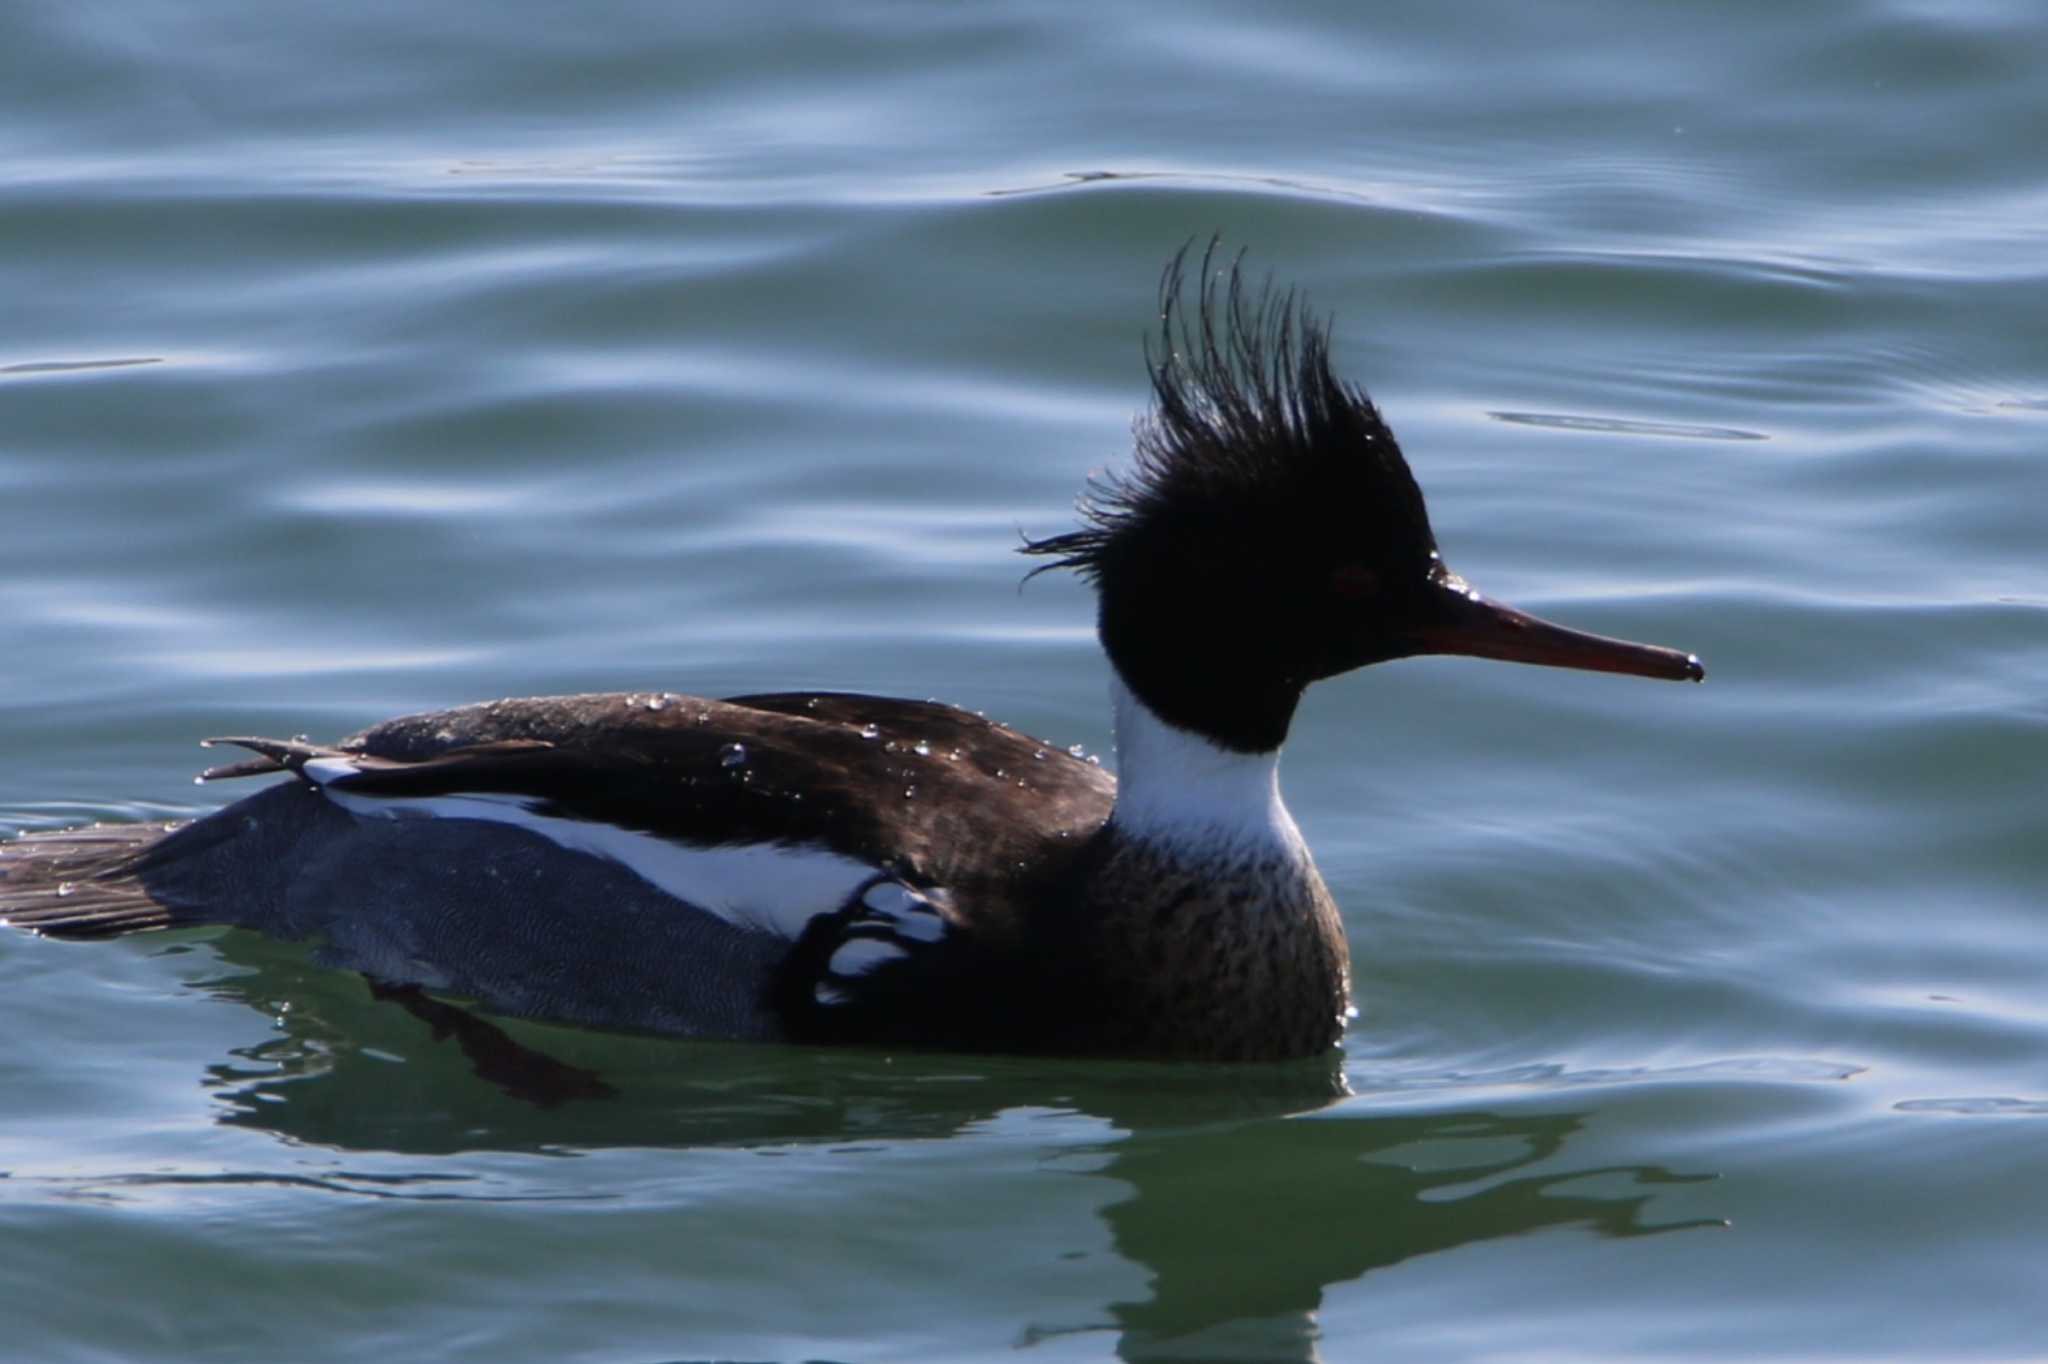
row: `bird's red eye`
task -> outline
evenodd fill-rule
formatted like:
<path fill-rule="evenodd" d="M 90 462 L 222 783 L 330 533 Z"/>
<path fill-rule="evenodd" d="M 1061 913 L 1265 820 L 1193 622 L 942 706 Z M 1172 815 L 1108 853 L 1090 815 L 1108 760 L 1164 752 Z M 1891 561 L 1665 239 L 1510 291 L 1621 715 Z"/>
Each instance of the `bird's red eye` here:
<path fill-rule="evenodd" d="M 1342 565 L 1332 574 L 1331 585 L 1336 595 L 1343 598 L 1356 600 L 1377 596 L 1381 589 L 1381 578 L 1378 572 L 1361 564 Z"/>

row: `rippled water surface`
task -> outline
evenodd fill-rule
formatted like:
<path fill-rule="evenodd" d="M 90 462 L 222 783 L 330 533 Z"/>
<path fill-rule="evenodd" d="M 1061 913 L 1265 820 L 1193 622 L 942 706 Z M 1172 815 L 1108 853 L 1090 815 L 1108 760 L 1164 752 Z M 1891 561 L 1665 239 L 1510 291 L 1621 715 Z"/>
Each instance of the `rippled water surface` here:
<path fill-rule="evenodd" d="M 1283 768 L 1290 801 L 1348 918 L 1362 1007 L 1340 1059 L 1251 1071 L 689 1045 L 520 1027 L 521 1040 L 603 1072 L 619 1096 L 542 1111 L 501 1094 L 419 1023 L 292 948 L 220 933 L 80 946 L 0 935 L 0 1304 L 9 1357 L 42 1360 L 1264 1360 L 2028 1358 L 2048 1347 L 2040 1274 L 2048 1207 L 2047 584 L 2048 424 L 2048 12 L 2032 2 L 1286 6 L 169 5 L 12 6 L 0 34 L 0 824 L 21 829 L 204 810 L 193 739 L 215 733 L 341 734 L 388 714 L 514 692 L 824 686 L 942 697 L 1099 752 L 1111 739 L 1085 589 L 1047 577 L 1018 592 L 1017 534 L 1062 530 L 1081 479 L 1125 450 L 1158 268 L 1182 241 L 1219 232 L 1335 315 L 1340 365 L 1373 390 L 1415 461 L 1448 561 L 1493 594 L 1578 626 L 1697 649 L 1712 673 L 1702 689 L 1443 659 L 1387 665 L 1316 691 Z"/>

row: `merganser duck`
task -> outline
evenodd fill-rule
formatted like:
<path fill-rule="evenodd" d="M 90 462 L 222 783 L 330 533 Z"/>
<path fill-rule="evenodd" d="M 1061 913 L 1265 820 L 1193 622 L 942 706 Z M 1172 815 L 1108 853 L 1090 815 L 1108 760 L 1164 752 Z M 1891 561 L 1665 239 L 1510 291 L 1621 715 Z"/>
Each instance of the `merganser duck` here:
<path fill-rule="evenodd" d="M 761 694 L 715 700 L 661 693 L 502 700 L 391 720 L 336 743 L 223 738 L 257 756 L 205 771 L 202 781 L 285 773 L 290 778 L 186 825 L 102 826 L 26 836 L 0 849 L 0 918 L 54 938 L 93 938 L 211 923 L 318 942 L 323 962 L 364 973 L 378 989 L 460 997 L 499 1014 L 666 1035 L 1231 1060 L 1273 1060 L 1321 1053 L 1339 1040 L 1349 1009 L 1348 951 L 1340 917 L 1278 789 L 1278 755 L 1306 686 L 1366 665 L 1421 654 L 1456 654 L 1676 680 L 1704 677 L 1693 655 L 1571 631 L 1486 600 L 1440 559 L 1417 483 L 1374 403 L 1331 371 L 1328 322 L 1204 255 L 1189 318 L 1182 249 L 1163 273 L 1152 411 L 1137 424 L 1133 468 L 1092 481 L 1079 504 L 1083 528 L 1022 544 L 1022 552 L 1083 574 L 1099 592 L 1099 638 L 1112 664 L 1119 779 L 1053 745 L 946 704 L 841 693 Z"/>

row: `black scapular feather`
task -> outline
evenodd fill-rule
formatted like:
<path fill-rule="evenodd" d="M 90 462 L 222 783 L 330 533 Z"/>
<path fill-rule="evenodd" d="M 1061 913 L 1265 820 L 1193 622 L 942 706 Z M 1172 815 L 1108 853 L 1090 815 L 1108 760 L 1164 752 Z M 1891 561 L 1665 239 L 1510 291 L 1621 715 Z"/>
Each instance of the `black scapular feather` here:
<path fill-rule="evenodd" d="M 1269 279 L 1247 281 L 1242 250 L 1223 267 L 1213 238 L 1203 250 L 1190 313 L 1186 273 L 1193 242 L 1183 246 L 1166 265 L 1159 289 L 1159 332 L 1145 346 L 1154 403 L 1135 425 L 1134 456 L 1128 471 L 1096 474 L 1077 504 L 1082 529 L 1024 543 L 1020 552 L 1052 560 L 1032 572 L 1071 567 L 1095 582 L 1120 551 L 1164 517 L 1200 525 L 1231 509 L 1288 508 L 1297 531 L 1340 509 L 1356 531 L 1374 523 L 1380 535 L 1422 559 L 1434 549 L 1421 492 L 1380 412 L 1362 388 L 1337 378 L 1330 365 L 1330 322 L 1301 303 L 1292 289 L 1276 293 Z"/>

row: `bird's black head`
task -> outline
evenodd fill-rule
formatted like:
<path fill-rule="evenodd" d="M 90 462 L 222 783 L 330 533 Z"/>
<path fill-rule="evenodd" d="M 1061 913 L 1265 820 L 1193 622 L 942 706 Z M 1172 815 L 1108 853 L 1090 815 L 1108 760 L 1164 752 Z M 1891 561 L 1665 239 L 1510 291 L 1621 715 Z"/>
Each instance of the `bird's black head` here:
<path fill-rule="evenodd" d="M 1080 503 L 1084 529 L 1024 544 L 1023 551 L 1080 571 L 1099 588 L 1099 637 L 1127 687 L 1162 719 L 1239 752 L 1277 749 L 1306 685 L 1368 664 L 1427 652 L 1454 652 L 1663 676 L 1696 676 L 1699 666 L 1680 655 L 1561 630 L 1479 598 L 1441 564 L 1422 495 L 1392 434 L 1363 389 L 1338 379 L 1330 367 L 1328 323 L 1267 284 L 1249 288 L 1239 258 L 1222 267 L 1212 244 L 1202 255 L 1190 316 L 1184 247 L 1161 278 L 1159 352 L 1147 351 L 1155 405 L 1137 424 L 1133 467 L 1094 479 Z"/>

